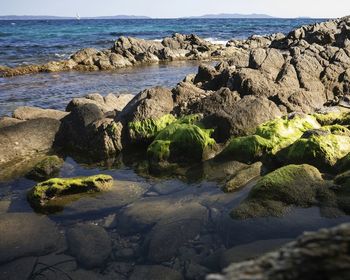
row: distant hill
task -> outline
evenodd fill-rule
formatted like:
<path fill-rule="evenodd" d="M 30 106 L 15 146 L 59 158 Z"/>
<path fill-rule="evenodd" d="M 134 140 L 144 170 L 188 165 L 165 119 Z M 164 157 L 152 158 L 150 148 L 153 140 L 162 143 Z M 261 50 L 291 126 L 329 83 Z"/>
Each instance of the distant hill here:
<path fill-rule="evenodd" d="M 76 19 L 76 17 L 70 17 L 50 16 L 36 16 L 24 15 L 20 16 L 16 15 L 9 15 L 7 16 L 0 16 L 0 20 L 58 20 L 63 19 L 61 20 L 70 19 Z M 91 17 L 81 17 L 81 19 L 150 19 L 150 17 L 143 16 L 125 15 L 114 15 L 116 16 L 111 16 Z"/>
<path fill-rule="evenodd" d="M 223 13 L 219 14 L 208 14 L 200 16 L 192 17 L 188 17 L 191 18 L 225 18 L 236 18 L 240 19 L 247 18 L 273 18 L 272 16 L 264 14 L 236 14 L 238 13 L 230 14 Z"/>

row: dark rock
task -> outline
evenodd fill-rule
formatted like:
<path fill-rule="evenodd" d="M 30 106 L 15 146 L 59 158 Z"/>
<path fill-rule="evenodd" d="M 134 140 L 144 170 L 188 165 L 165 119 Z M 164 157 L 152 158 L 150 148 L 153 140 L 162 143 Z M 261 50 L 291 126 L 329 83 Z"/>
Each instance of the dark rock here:
<path fill-rule="evenodd" d="M 165 280 L 163 279 L 172 280 L 181 280 L 183 279 L 182 274 L 170 268 L 164 266 L 158 265 L 145 265 L 141 266 L 139 265 L 135 267 L 135 268 L 129 279 L 132 280 L 146 279 L 159 280 Z"/>
<path fill-rule="evenodd" d="M 270 279 L 311 280 L 323 278 L 324 279 L 347 279 L 350 275 L 350 262 L 348 250 L 349 246 L 350 224 L 343 224 L 330 229 L 322 229 L 317 232 L 309 232 L 302 235 L 297 240 L 286 245 L 277 251 L 265 254 L 257 259 L 234 264 L 225 269 L 222 277 L 216 276 L 212 279 L 209 275 L 207 279 L 235 280 L 242 279 L 258 279 L 265 280 Z"/>
<path fill-rule="evenodd" d="M 69 252 L 76 257 L 79 263 L 87 268 L 92 268 L 97 267 L 102 265 L 111 253 L 111 242 L 110 238 L 107 233 L 103 228 L 98 226 L 85 224 L 86 225 L 79 225 L 67 231 L 67 239 L 69 248 Z"/>
<path fill-rule="evenodd" d="M 64 161 L 64 160 L 55 155 L 53 156 L 48 156 L 44 158 L 44 159 L 34 166 L 34 168 L 28 173 L 27 177 L 40 181 L 49 179 L 50 178 L 58 176 L 60 170 L 63 165 Z"/>

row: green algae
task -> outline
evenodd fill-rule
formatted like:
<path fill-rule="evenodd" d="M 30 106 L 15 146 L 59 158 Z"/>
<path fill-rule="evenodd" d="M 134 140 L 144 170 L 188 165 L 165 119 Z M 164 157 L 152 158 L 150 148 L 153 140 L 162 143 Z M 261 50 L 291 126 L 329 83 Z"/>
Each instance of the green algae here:
<path fill-rule="evenodd" d="M 40 181 L 41 180 L 46 180 L 52 177 L 54 177 L 58 175 L 61 168 L 64 162 L 63 159 L 62 159 L 55 155 L 51 156 L 47 156 L 42 160 L 36 164 L 33 168 L 27 175 L 28 178 Z"/>
<path fill-rule="evenodd" d="M 213 146 L 216 144 L 215 140 L 210 137 L 213 131 L 212 129 L 205 129 L 200 127 L 198 122 L 199 118 L 198 114 L 184 117 L 169 125 L 158 134 L 155 139 L 148 148 L 147 152 L 150 162 L 155 164 L 166 161 L 171 162 L 184 163 L 201 161 L 202 159 L 204 150 Z"/>
<path fill-rule="evenodd" d="M 254 135 L 233 138 L 227 146 L 218 157 L 220 159 L 227 159 L 238 160 L 247 163 L 251 163 L 260 159 L 265 155 L 274 155 L 281 150 L 290 145 L 302 136 L 305 131 L 321 127 L 314 117 L 306 115 L 302 116 L 295 115 L 293 118 L 280 118 L 270 121 L 258 126 Z"/>
<path fill-rule="evenodd" d="M 131 122 L 128 124 L 129 128 L 129 134 L 131 139 L 135 141 L 146 141 L 144 142 L 152 141 L 160 131 L 167 127 L 170 124 L 176 121 L 176 119 L 173 115 L 169 114 L 167 114 L 157 119 L 148 119 L 141 121 L 137 121 Z"/>
<path fill-rule="evenodd" d="M 337 112 L 331 112 L 327 114 L 320 114 L 318 113 L 313 115 L 322 126 L 337 124 L 349 125 L 350 123 L 350 112 L 346 111 L 341 111 Z"/>
<path fill-rule="evenodd" d="M 90 176 L 86 177 L 64 178 L 53 178 L 43 182 L 37 184 L 28 192 L 27 197 L 28 200 L 34 209 L 38 209 L 39 210 L 45 207 L 50 201 L 63 196 L 82 193 L 92 193 L 99 192 L 107 190 L 112 187 L 113 179 L 111 176 L 101 174 L 99 175 Z"/>
<path fill-rule="evenodd" d="M 350 137 L 341 135 L 327 134 L 329 135 L 312 135 L 307 138 L 302 138 L 293 143 L 285 152 L 285 160 L 290 163 L 307 163 L 312 164 L 321 169 L 329 169 L 330 167 L 334 167 L 336 163 L 350 152 Z"/>
<path fill-rule="evenodd" d="M 322 176 L 318 169 L 308 164 L 304 164 L 300 165 L 290 165 L 282 167 L 262 177 L 252 189 L 245 201 L 242 202 L 237 208 L 232 211 L 231 215 L 232 217 L 241 219 L 253 217 L 275 216 L 279 216 L 284 214 L 289 206 L 293 205 L 303 207 L 308 207 L 313 205 L 321 193 L 322 193 L 324 197 L 327 192 Z"/>
<path fill-rule="evenodd" d="M 350 136 L 350 130 L 346 127 L 342 125 L 336 124 L 332 124 L 334 125 L 327 125 L 322 127 L 321 129 L 330 132 L 332 134 L 338 135 L 349 136 Z"/>

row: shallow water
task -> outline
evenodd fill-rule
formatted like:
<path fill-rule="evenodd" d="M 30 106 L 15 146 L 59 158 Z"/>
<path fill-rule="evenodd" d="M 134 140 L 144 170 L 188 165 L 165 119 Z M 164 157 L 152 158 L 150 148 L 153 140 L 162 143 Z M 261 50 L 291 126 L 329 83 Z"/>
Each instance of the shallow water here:
<path fill-rule="evenodd" d="M 6 78 L 0 78 L 0 116 L 12 114 L 10 113 L 19 106 L 33 106 L 63 110 L 72 98 L 82 96 L 89 93 L 98 92 L 104 95 L 111 92 L 118 93 L 129 92 L 135 94 L 146 88 L 156 86 L 174 87 L 180 81 L 188 74 L 197 72 L 199 62 L 175 62 L 173 63 L 163 64 L 121 69 L 110 72 L 106 71 L 100 72 L 74 72 L 52 73 L 44 73 Z"/>
<path fill-rule="evenodd" d="M 58 248 L 49 250 L 45 254 L 40 251 L 42 240 L 40 236 L 42 231 L 52 231 L 49 224 L 37 225 L 42 228 L 40 232 L 31 231 L 31 241 L 25 241 L 22 250 L 29 250 L 29 257 L 16 260 L 23 271 L 31 269 L 32 279 L 41 279 L 36 273 L 41 266 L 26 263 L 31 256 L 49 255 L 46 257 L 39 257 L 39 261 L 45 258 L 44 267 L 50 265 L 60 268 L 56 271 L 44 270 L 45 275 L 52 273 L 57 277 L 49 276 L 43 279 L 79 279 L 77 272 L 85 274 L 88 279 L 130 279 L 144 279 L 135 277 L 136 271 L 144 265 L 157 270 L 153 265 L 160 265 L 182 272 L 186 279 L 203 279 L 204 274 L 222 269 L 222 264 L 231 259 L 225 259 L 223 252 L 235 246 L 247 244 L 256 244 L 249 247 L 237 247 L 237 252 L 231 250 L 231 258 L 237 259 L 253 254 L 259 254 L 261 246 L 274 248 L 276 242 L 280 245 L 296 237 L 306 230 L 316 230 L 323 227 L 330 227 L 337 224 L 350 221 L 350 217 L 326 218 L 321 216 L 319 208 L 315 207 L 306 209 L 293 208 L 283 218 L 260 218 L 244 220 L 234 220 L 229 215 L 230 211 L 244 199 L 255 182 L 254 180 L 239 192 L 228 194 L 222 192 L 218 183 L 200 180 L 193 183 L 175 178 L 159 178 L 138 175 L 132 167 L 125 164 L 121 159 L 106 167 L 94 167 L 76 163 L 73 159 L 68 157 L 61 170 L 60 177 L 84 176 L 102 173 L 111 175 L 115 181 L 112 190 L 102 194 L 86 195 L 71 199 L 63 211 L 47 215 L 35 214 L 45 219 L 49 218 L 59 230 L 62 240 L 54 242 Z M 71 242 L 68 248 L 64 240 L 64 235 L 77 225 L 89 225 L 106 231 L 108 240 L 111 240 L 110 252 L 101 265 L 91 267 L 77 256 L 75 260 L 70 257 Z M 26 193 L 36 182 L 22 177 L 0 184 L 0 218 L 13 213 L 34 213 L 26 199 Z M 95 241 L 89 237 L 91 228 L 87 227 L 80 232 L 79 239 L 90 255 L 94 250 L 88 248 Z M 70 264 L 74 263 L 74 270 L 60 266 L 60 260 L 68 260 Z M 0 269 L 0 273 L 7 270 L 9 265 L 2 265 Z M 55 235 L 45 237 L 45 242 L 49 242 Z M 94 254 L 98 255 L 106 248 L 101 248 Z M 23 228 L 23 235 L 30 229 Z M 166 275 L 163 279 L 174 279 Z M 105 242 L 100 239 L 97 244 Z M 8 216 L 14 219 L 18 216 Z M 27 219 L 34 219 L 31 215 Z M 126 266 L 129 270 L 125 272 Z"/>

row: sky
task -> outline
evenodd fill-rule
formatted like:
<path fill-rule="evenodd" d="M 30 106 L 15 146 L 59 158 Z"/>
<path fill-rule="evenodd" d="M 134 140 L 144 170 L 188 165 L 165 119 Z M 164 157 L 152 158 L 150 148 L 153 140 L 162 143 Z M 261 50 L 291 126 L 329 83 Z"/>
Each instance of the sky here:
<path fill-rule="evenodd" d="M 247 0 L 142 0 L 53 0 L 0 0 L 0 15 L 43 15 L 66 16 L 75 16 L 77 12 L 83 17 L 100 16 L 125 15 L 141 15 L 159 18 L 168 18 L 192 16 L 196 16 L 205 14 L 228 13 L 242 13 L 246 14 L 257 13 L 267 14 L 278 17 L 296 17 L 305 16 L 317 18 L 332 18 L 350 15 L 350 0 Z"/>

